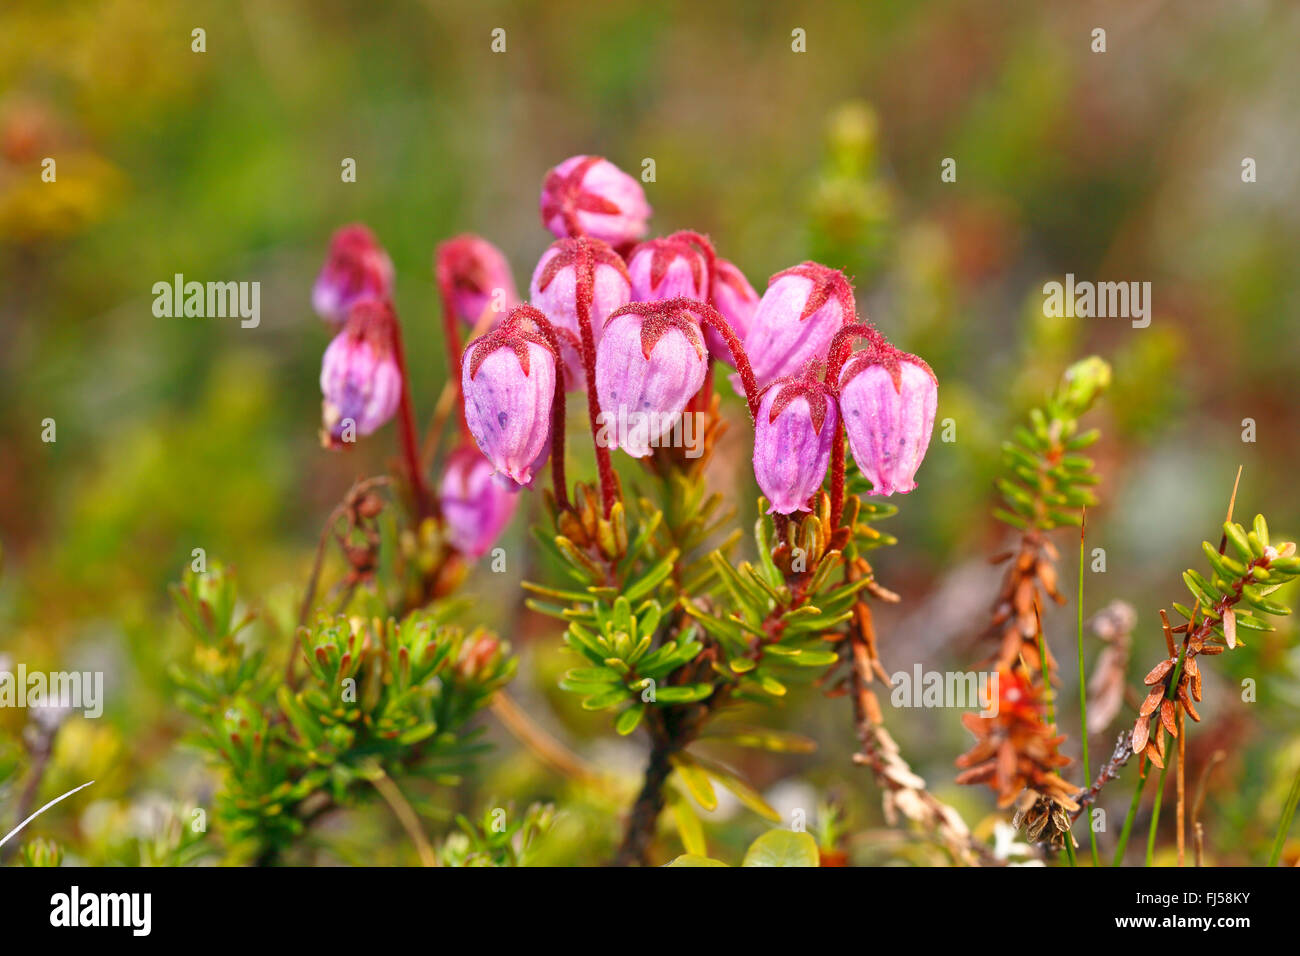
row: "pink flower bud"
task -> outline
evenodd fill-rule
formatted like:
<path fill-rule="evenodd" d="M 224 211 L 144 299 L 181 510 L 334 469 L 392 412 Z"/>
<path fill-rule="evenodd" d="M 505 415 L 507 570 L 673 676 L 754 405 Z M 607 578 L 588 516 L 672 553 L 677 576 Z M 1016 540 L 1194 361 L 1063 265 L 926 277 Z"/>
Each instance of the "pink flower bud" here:
<path fill-rule="evenodd" d="M 753 463 L 757 483 L 770 502 L 768 513 L 788 514 L 798 511 L 808 511 L 807 501 L 822 485 L 828 468 L 837 422 L 836 405 L 828 387 L 811 375 L 800 378 L 781 379 L 773 383 L 763 392 L 755 422 L 755 437 Z"/>
<path fill-rule="evenodd" d="M 607 322 L 596 355 L 596 386 L 601 412 L 601 425 L 612 447 L 621 447 L 632 457 L 645 457 L 673 427 L 686 405 L 703 384 L 707 368 L 707 354 L 699 322 L 680 299 L 664 303 L 632 303 L 614 312 Z"/>
<path fill-rule="evenodd" d="M 715 260 L 710 296 L 711 302 L 731 327 L 738 339 L 743 343 L 750 328 L 752 317 L 759 301 L 759 296 L 740 270 L 730 261 L 719 258 Z M 706 342 L 713 357 L 734 367 L 734 361 L 730 350 L 717 332 L 711 328 L 705 328 Z"/>
<path fill-rule="evenodd" d="M 555 356 L 541 335 L 519 327 L 508 319 L 502 325 L 470 343 L 462 357 L 462 384 L 466 422 L 479 448 L 499 473 L 522 485 L 529 485 L 549 450 L 552 407 L 555 393 Z"/>
<path fill-rule="evenodd" d="M 585 389 L 584 365 L 581 356 L 581 334 L 577 310 L 578 271 L 583 255 L 581 243 L 573 239 L 562 239 L 552 243 L 540 258 L 530 284 L 530 304 L 542 311 L 560 334 L 566 390 Z M 606 320 L 612 312 L 630 301 L 630 281 L 626 265 L 610 246 L 600 240 L 588 240 L 586 244 L 592 267 L 592 297 L 590 315 L 594 343 L 598 343 Z"/>
<path fill-rule="evenodd" d="M 678 235 L 651 239 L 637 246 L 629 255 L 628 266 L 632 288 L 632 300 L 640 302 L 662 301 L 680 297 L 703 301 L 707 299 L 707 261 L 704 254 L 696 244 Z"/>
<path fill-rule="evenodd" d="M 367 299 L 389 299 L 392 295 L 394 272 L 391 261 L 368 228 L 356 224 L 339 228 L 332 237 L 326 262 L 315 283 L 312 295 L 314 309 L 322 318 L 337 325 L 345 322 L 352 304 Z"/>
<path fill-rule="evenodd" d="M 920 359 L 887 346 L 866 349 L 853 354 L 842 370 L 839 383 L 841 409 L 852 455 L 860 470 L 873 484 L 872 494 L 908 493 L 916 487 L 914 478 L 928 447 L 934 422 L 937 402 L 937 380 L 928 365 Z"/>
<path fill-rule="evenodd" d="M 493 465 L 475 448 L 463 445 L 450 455 L 440 486 L 441 509 L 448 538 L 455 548 L 471 559 L 476 559 L 490 550 L 514 513 L 519 497 L 517 489 L 508 489 L 493 478 Z"/>
<path fill-rule="evenodd" d="M 449 299 L 448 304 L 456 316 L 471 326 L 475 325 L 487 309 L 495 306 L 501 318 L 519 303 L 518 293 L 505 256 L 496 246 L 475 234 L 463 234 L 440 244 L 435 255 L 435 268 L 439 285 Z"/>
<path fill-rule="evenodd" d="M 633 243 L 645 234 L 651 211 L 639 182 L 605 159 L 595 156 L 573 156 L 550 170 L 545 178 L 541 194 L 541 217 L 543 226 L 558 238 L 586 236 L 602 240 L 617 248 Z"/>
<path fill-rule="evenodd" d="M 376 430 L 392 417 L 400 401 L 403 385 L 393 347 L 396 318 L 387 301 L 363 300 L 353 306 L 345 325 L 324 351 L 320 381 L 322 392 L 323 443 L 330 447 L 338 447 Z"/>
<path fill-rule="evenodd" d="M 811 262 L 806 262 L 773 275 L 753 314 L 743 344 L 760 388 L 777 379 L 795 374 L 810 362 L 824 359 L 831 339 L 843 324 L 854 320 L 854 297 L 850 284 L 842 272 Z"/>

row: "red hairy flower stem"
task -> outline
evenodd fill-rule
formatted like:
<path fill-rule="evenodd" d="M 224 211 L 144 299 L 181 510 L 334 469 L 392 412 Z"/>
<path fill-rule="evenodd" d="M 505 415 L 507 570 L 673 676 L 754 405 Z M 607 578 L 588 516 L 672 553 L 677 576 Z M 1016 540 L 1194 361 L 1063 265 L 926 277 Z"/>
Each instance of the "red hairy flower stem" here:
<path fill-rule="evenodd" d="M 584 238 L 578 238 L 579 254 L 576 269 L 575 303 L 581 339 L 583 361 L 587 387 L 589 417 L 602 497 L 604 516 L 609 517 L 618 498 L 618 488 L 608 448 L 604 447 L 599 439 L 601 412 L 596 387 L 596 353 L 591 322 L 591 311 L 594 294 L 594 262 L 588 241 Z"/>
<path fill-rule="evenodd" d="M 739 339 L 723 316 L 711 305 L 687 299 L 671 300 L 680 303 L 691 311 L 698 313 L 702 324 L 707 325 L 717 331 L 725 341 L 731 353 L 743 385 L 749 410 L 752 418 L 757 416 L 759 405 L 759 390 L 747 355 Z"/>
<path fill-rule="evenodd" d="M 420 462 L 420 449 L 415 427 L 413 407 L 410 391 L 410 378 L 406 361 L 400 320 L 390 302 L 389 308 L 394 356 L 401 377 L 402 387 L 399 409 L 399 435 L 405 464 L 415 501 L 417 521 L 438 513 L 438 506 L 428 488 Z"/>
<path fill-rule="evenodd" d="M 715 305 L 712 298 L 713 288 L 713 282 L 716 265 L 716 251 L 710 240 L 702 234 L 691 230 L 679 230 L 675 235 L 695 244 L 703 251 L 706 261 L 706 272 L 705 297 L 710 305 Z"/>
<path fill-rule="evenodd" d="M 714 281 L 716 270 L 716 251 L 710 240 L 702 234 L 691 230 L 685 230 L 678 233 L 702 248 L 706 259 L 706 269 L 704 294 L 705 300 L 710 307 L 717 308 L 714 298 Z M 708 408 L 713 396 L 714 362 L 713 355 L 708 355 L 706 377 L 702 392 L 704 407 Z"/>
<path fill-rule="evenodd" d="M 714 298 L 714 280 L 716 269 L 716 251 L 710 240 L 702 234 L 691 230 L 682 230 L 675 234 L 697 245 L 703 251 L 706 261 L 706 268 L 704 298 L 709 307 L 717 308 Z M 701 390 L 704 406 L 708 407 L 713 395 L 714 360 L 711 354 L 707 360 L 707 370 L 705 382 Z"/>
<path fill-rule="evenodd" d="M 837 416 L 832 445 L 832 453 L 830 469 L 831 475 L 831 529 L 838 528 L 842 519 L 845 494 L 845 435 L 842 417 Z"/>
<path fill-rule="evenodd" d="M 517 322 L 516 315 L 523 315 L 533 322 L 555 356 L 556 363 L 555 388 L 552 411 L 551 440 L 552 444 L 550 456 L 554 494 L 559 508 L 566 511 L 569 507 L 564 459 L 565 455 L 565 419 L 566 411 L 563 369 L 559 340 L 551 323 L 541 311 L 531 306 L 523 306 L 513 312 L 507 322 Z"/>
<path fill-rule="evenodd" d="M 843 326 L 832 339 L 828 352 L 829 362 L 824 382 L 838 396 L 838 381 L 844 365 L 850 356 L 852 340 L 861 337 L 866 338 L 874 346 L 888 346 L 886 340 L 874 327 L 867 323 L 854 322 Z M 844 503 L 845 461 L 845 440 L 842 416 L 838 415 L 832 444 L 831 477 L 831 528 L 838 528 L 842 519 Z"/>
<path fill-rule="evenodd" d="M 872 346 L 879 348 L 890 348 L 889 344 L 877 329 L 868 323 L 855 321 L 840 328 L 832 339 L 828 352 L 828 366 L 825 380 L 832 390 L 838 393 L 838 380 L 844 366 L 851 354 L 851 342 L 858 338 L 866 338 Z"/>
<path fill-rule="evenodd" d="M 459 319 L 454 310 L 452 292 L 452 282 L 445 259 L 440 255 L 436 269 L 436 277 L 441 303 L 447 365 L 449 380 L 454 385 L 459 409 L 459 427 L 462 438 L 468 440 L 470 435 L 464 411 L 463 398 L 461 391 L 460 361 L 462 348 L 458 325 Z"/>

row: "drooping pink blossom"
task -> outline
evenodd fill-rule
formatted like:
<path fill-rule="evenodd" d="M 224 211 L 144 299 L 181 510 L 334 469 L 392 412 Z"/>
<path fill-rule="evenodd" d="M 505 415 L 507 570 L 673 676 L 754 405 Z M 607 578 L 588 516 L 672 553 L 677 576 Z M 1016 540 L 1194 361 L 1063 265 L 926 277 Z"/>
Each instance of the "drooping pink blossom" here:
<path fill-rule="evenodd" d="M 872 347 L 855 353 L 844 366 L 839 379 L 840 405 L 852 455 L 860 470 L 873 484 L 872 495 L 886 495 L 911 492 L 916 486 L 914 477 L 925 455 L 931 436 L 937 405 L 937 380 L 928 365 L 918 358 L 885 345 Z"/>
<path fill-rule="evenodd" d="M 835 400 L 828 387 L 810 374 L 796 378 L 783 378 L 769 385 L 762 394 L 755 422 L 753 465 L 757 483 L 770 503 L 768 513 L 787 514 L 809 510 L 807 500 L 821 487 L 827 472 L 838 418 Z"/>
<path fill-rule="evenodd" d="M 440 486 L 440 504 L 448 538 L 454 547 L 471 559 L 476 559 L 491 549 L 512 516 L 519 500 L 518 488 L 509 488 L 493 478 L 493 465 L 475 447 L 461 446 L 449 457 Z"/>
<path fill-rule="evenodd" d="M 386 300 L 392 297 L 394 272 L 391 260 L 368 228 L 358 223 L 339 228 L 332 237 L 326 261 L 314 285 L 312 294 L 313 308 L 322 318 L 336 325 L 341 325 L 347 318 L 353 304 L 368 299 Z"/>
<path fill-rule="evenodd" d="M 683 409 L 703 384 L 707 369 L 707 352 L 698 319 L 685 307 L 662 303 L 632 303 L 614 312 L 607 322 L 597 351 L 596 384 L 600 407 L 611 445 L 622 449 L 634 457 L 646 457 L 666 433 L 674 428 Z"/>
<path fill-rule="evenodd" d="M 639 182 L 602 157 L 580 155 L 571 157 L 550 170 L 544 179 L 540 203 L 542 224 L 557 238 L 587 236 L 603 240 L 619 250 L 644 236 L 651 211 Z"/>
<path fill-rule="evenodd" d="M 609 245 L 598 240 L 586 240 L 586 253 L 578 239 L 561 239 L 551 244 L 539 259 L 530 284 L 530 304 L 542 311 L 560 334 L 566 391 L 585 389 L 585 373 L 581 353 L 581 332 L 578 315 L 579 270 L 588 266 L 591 270 L 590 322 L 594 344 L 598 344 L 607 318 L 613 312 L 630 301 L 630 280 L 625 263 Z"/>
<path fill-rule="evenodd" d="M 795 375 L 811 362 L 825 359 L 830 341 L 841 326 L 854 319 L 854 296 L 847 277 L 841 272 L 813 262 L 806 262 L 774 275 L 753 313 L 743 342 L 759 386 L 763 387 L 779 378 Z"/>
<path fill-rule="evenodd" d="M 439 284 L 449 299 L 448 304 L 456 316 L 473 328 L 487 309 L 492 308 L 498 315 L 497 321 L 519 303 L 515 282 L 504 254 L 492 243 L 475 234 L 462 234 L 440 244 L 435 255 L 435 269 Z"/>
<path fill-rule="evenodd" d="M 500 474 L 522 485 L 530 485 L 536 471 L 544 461 L 550 446 L 552 409 L 555 395 L 556 358 L 543 337 L 508 321 L 469 344 L 462 357 L 461 368 L 466 423 L 479 448 Z"/>
<path fill-rule="evenodd" d="M 394 414 L 401 398 L 403 383 L 394 350 L 394 326 L 397 320 L 388 302 L 368 299 L 354 303 L 343 328 L 325 349 L 321 372 L 323 440 L 327 446 L 335 447 L 355 441 L 357 437 L 370 434 L 388 421 Z"/>

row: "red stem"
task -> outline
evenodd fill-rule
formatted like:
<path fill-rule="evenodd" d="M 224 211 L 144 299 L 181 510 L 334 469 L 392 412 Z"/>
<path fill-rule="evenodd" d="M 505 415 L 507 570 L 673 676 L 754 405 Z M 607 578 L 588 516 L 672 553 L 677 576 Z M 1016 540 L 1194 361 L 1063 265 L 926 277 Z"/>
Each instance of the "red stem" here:
<path fill-rule="evenodd" d="M 842 517 L 845 494 L 844 488 L 845 480 L 845 437 L 842 417 L 837 417 L 832 446 L 831 473 L 831 529 L 839 528 Z"/>
<path fill-rule="evenodd" d="M 707 325 L 718 331 L 726 343 L 734 361 L 745 391 L 748 407 L 752 418 L 757 417 L 759 405 L 759 391 L 749 360 L 739 339 L 719 311 L 711 305 L 684 298 L 680 298 L 664 304 L 683 307 L 693 312 L 698 313 L 702 324 Z"/>
<path fill-rule="evenodd" d="M 596 387 L 596 353 L 591 321 L 591 311 L 594 295 L 594 264 L 588 240 L 578 237 L 579 256 L 576 265 L 575 302 L 580 334 L 588 400 L 589 417 L 602 497 L 604 517 L 610 517 L 614 504 L 619 498 L 618 487 L 608 447 L 603 447 L 599 439 L 601 412 Z"/>
<path fill-rule="evenodd" d="M 828 349 L 829 360 L 825 382 L 834 392 L 838 393 L 838 378 L 851 353 L 851 342 L 857 338 L 865 338 L 876 348 L 892 348 L 878 330 L 868 323 L 855 322 L 841 327 L 834 336 Z"/>
<path fill-rule="evenodd" d="M 471 437 L 465 415 L 460 372 L 461 343 L 458 323 L 459 319 L 454 310 L 451 285 L 452 281 L 441 255 L 437 263 L 436 276 L 441 301 L 447 363 L 449 376 L 457 391 L 459 414 L 459 428 L 463 440 L 469 441 Z"/>
<path fill-rule="evenodd" d="M 405 464 L 415 501 L 417 521 L 438 512 L 437 504 L 430 493 L 420 465 L 420 452 L 415 428 L 413 408 L 410 391 L 410 379 L 405 354 L 400 320 L 390 303 L 394 356 L 402 382 L 402 390 L 399 408 L 399 433 Z"/>
<path fill-rule="evenodd" d="M 706 282 L 703 297 L 710 305 L 714 305 L 713 298 L 713 282 L 716 266 L 716 252 L 710 240 L 702 234 L 691 230 L 681 230 L 673 235 L 695 243 L 704 253 L 706 260 Z"/>

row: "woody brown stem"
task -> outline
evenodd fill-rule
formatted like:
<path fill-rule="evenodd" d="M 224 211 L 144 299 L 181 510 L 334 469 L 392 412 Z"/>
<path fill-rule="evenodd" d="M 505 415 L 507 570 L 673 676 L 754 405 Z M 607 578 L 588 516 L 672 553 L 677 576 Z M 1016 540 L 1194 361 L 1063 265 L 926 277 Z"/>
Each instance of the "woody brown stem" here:
<path fill-rule="evenodd" d="M 644 866 L 649 864 L 649 847 L 653 840 L 658 818 L 665 805 L 664 787 L 672 771 L 672 757 L 681 750 L 682 745 L 661 736 L 654 739 L 644 774 L 642 787 L 628 814 L 623 840 L 612 862 L 617 866 Z"/>
<path fill-rule="evenodd" d="M 1088 789 L 1075 796 L 1075 801 L 1078 805 L 1078 809 L 1070 813 L 1071 819 L 1077 819 L 1087 806 L 1095 802 L 1106 783 L 1118 777 L 1120 771 L 1133 755 L 1130 732 L 1125 731 L 1119 735 L 1110 760 L 1102 766 L 1095 780 Z"/>
<path fill-rule="evenodd" d="M 961 863 L 997 865 L 997 861 L 983 844 L 971 838 L 964 822 L 956 811 L 928 791 L 923 780 L 910 767 L 881 721 L 879 704 L 869 685 L 874 679 L 873 673 L 884 674 L 875 648 L 876 638 L 870 606 L 860 598 L 855 604 L 847 638 L 848 694 L 851 703 L 855 730 L 860 748 L 853 761 L 870 769 L 877 784 L 886 794 L 886 816 L 892 818 L 896 812 L 931 833 Z M 870 566 L 861 558 L 845 567 L 845 582 L 849 583 L 871 573 Z"/>
<path fill-rule="evenodd" d="M 727 699 L 727 687 L 716 690 L 705 702 L 663 708 L 649 707 L 646 714 L 645 725 L 651 740 L 651 749 L 643 776 L 642 787 L 628 814 L 622 842 L 611 864 L 620 866 L 649 865 L 649 850 L 654 838 L 657 822 L 666 802 L 664 790 L 673 768 L 673 759 L 695 740 L 713 712 Z"/>

